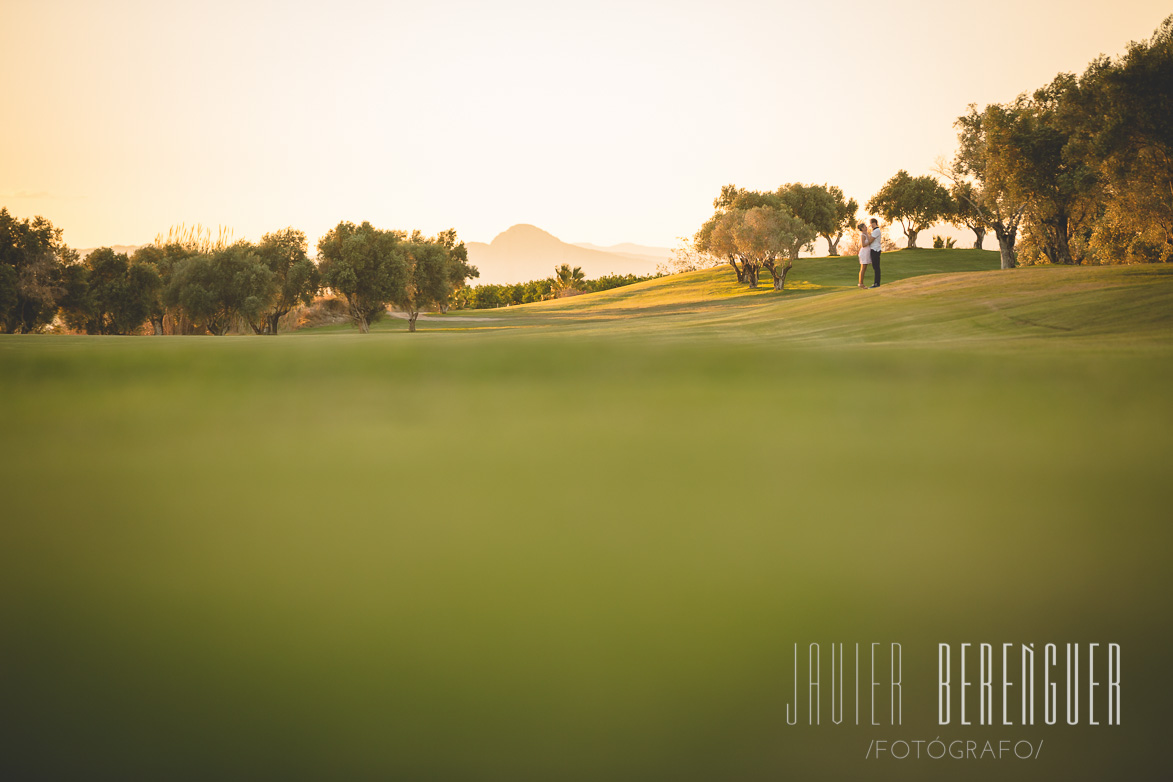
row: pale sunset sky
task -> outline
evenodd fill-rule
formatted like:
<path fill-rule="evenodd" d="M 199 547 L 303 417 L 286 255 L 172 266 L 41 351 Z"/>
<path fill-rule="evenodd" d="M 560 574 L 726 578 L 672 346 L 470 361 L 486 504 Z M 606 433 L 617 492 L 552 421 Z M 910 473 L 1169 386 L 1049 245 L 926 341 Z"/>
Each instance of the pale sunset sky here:
<path fill-rule="evenodd" d="M 565 240 L 674 246 L 710 215 L 712 201 L 724 183 L 765 190 L 793 181 L 837 184 L 863 204 L 898 168 L 922 175 L 956 146 L 953 122 L 972 103 L 1003 102 L 1151 34 L 1173 7 L 1157 0 L 992 0 L 958 3 L 924 0 L 789 2 L 626 0 L 622 2 L 356 2 L 0 0 L 0 72 L 5 77 L 0 126 L 0 204 L 19 218 L 45 215 L 74 247 L 146 243 L 175 223 L 225 225 L 247 240 L 290 224 L 305 231 L 312 242 L 341 219 L 431 233 L 454 226 L 464 240 L 486 241 L 515 223 L 532 223 Z"/>

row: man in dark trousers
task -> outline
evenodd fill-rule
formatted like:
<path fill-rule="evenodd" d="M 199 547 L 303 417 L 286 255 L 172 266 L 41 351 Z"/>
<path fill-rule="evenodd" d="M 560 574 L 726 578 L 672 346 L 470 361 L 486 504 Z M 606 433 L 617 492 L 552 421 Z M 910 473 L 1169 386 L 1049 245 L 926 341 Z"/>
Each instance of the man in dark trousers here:
<path fill-rule="evenodd" d="M 873 270 L 874 278 L 872 288 L 880 288 L 881 280 L 880 258 L 881 254 L 881 231 L 878 220 L 873 217 L 870 221 L 872 240 L 870 246 L 871 265 Z"/>

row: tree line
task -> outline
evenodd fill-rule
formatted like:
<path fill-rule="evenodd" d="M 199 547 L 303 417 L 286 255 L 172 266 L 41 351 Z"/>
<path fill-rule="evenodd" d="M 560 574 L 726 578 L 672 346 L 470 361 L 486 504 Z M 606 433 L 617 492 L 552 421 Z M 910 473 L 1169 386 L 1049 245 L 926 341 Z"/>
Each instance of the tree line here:
<path fill-rule="evenodd" d="M 1147 41 L 1133 42 L 1120 58 L 1099 57 L 1080 74 L 1061 73 L 1045 86 L 1005 104 L 992 104 L 980 109 L 973 105 L 957 121 L 959 149 L 952 161 L 938 165 L 938 171 L 953 183 L 953 196 L 973 222 L 997 234 L 1003 267 L 1043 261 L 1055 264 L 1168 262 L 1173 256 L 1173 16 L 1169 16 Z"/>
<path fill-rule="evenodd" d="M 580 267 L 570 267 L 567 263 L 554 268 L 554 275 L 540 280 L 510 284 L 483 284 L 461 288 L 453 297 L 452 309 L 486 309 L 542 301 L 568 295 L 604 291 L 664 276 L 661 272 L 652 275 L 610 274 L 587 280 Z"/>
<path fill-rule="evenodd" d="M 363 333 L 393 305 L 407 313 L 408 331 L 414 331 L 418 314 L 425 309 L 446 309 L 465 283 L 479 274 L 468 262 L 467 250 L 452 228 L 433 237 L 342 221 L 319 240 L 317 262 L 308 257 L 305 233 L 290 227 L 264 235 L 259 242 L 233 241 L 223 230 L 215 240 L 207 229 L 179 227 L 129 255 L 101 247 L 82 258 L 62 241 L 62 232 L 43 217 L 19 220 L 0 208 L 0 330 L 8 333 L 41 331 L 59 317 L 68 328 L 89 334 L 119 335 L 139 333 L 149 323 L 154 334 L 225 334 L 235 323 L 244 323 L 257 334 L 277 335 L 281 318 L 298 305 L 309 305 L 320 292 L 331 292 L 345 300 L 350 321 Z"/>
<path fill-rule="evenodd" d="M 916 248 L 919 233 L 942 221 L 974 231 L 976 250 L 989 232 L 998 240 L 1002 268 L 1041 261 L 1056 264 L 1165 262 L 1173 258 L 1173 52 L 1173 18 L 1168 17 L 1149 40 L 1131 44 L 1121 58 L 1099 57 L 1081 75 L 1059 74 L 1049 85 L 1006 104 L 973 107 L 956 121 L 959 149 L 951 162 L 939 161 L 935 170 L 944 180 L 897 171 L 866 204 L 867 211 L 903 228 L 909 248 Z M 757 288 L 760 274 L 769 272 L 774 288 L 780 291 L 800 251 L 811 251 L 818 236 L 827 240 L 829 255 L 836 256 L 841 239 L 858 225 L 858 203 L 836 186 L 790 183 L 771 192 L 751 191 L 727 184 L 714 201 L 714 213 L 692 237 L 690 251 L 714 265 L 728 262 L 741 282 Z"/>

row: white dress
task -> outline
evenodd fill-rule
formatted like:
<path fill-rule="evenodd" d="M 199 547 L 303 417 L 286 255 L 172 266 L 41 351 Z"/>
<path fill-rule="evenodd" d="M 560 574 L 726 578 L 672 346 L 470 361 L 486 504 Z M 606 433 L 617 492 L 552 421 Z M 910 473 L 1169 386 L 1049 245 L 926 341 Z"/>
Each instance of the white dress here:
<path fill-rule="evenodd" d="M 871 237 L 861 233 L 861 239 L 862 245 L 859 251 L 859 260 L 861 264 L 871 264 L 870 247 Z"/>

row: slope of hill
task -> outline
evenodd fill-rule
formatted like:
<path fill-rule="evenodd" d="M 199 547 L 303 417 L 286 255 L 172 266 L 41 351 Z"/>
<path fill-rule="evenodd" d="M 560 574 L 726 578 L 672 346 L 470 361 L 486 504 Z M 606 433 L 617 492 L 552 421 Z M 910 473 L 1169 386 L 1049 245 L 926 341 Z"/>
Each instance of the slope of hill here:
<path fill-rule="evenodd" d="M 777 338 L 789 344 L 850 344 L 892 342 L 911 344 L 974 344 L 978 342 L 1012 345 L 1026 339 L 1123 344 L 1173 343 L 1173 270 L 1164 266 L 1040 267 L 1000 271 L 997 252 L 970 250 L 906 250 L 889 253 L 885 261 L 885 285 L 876 291 L 855 288 L 855 264 L 841 258 L 800 259 L 791 273 L 785 292 L 777 293 L 767 286 L 753 290 L 737 283 L 730 268 L 722 267 L 669 276 L 594 294 L 493 310 L 453 312 L 426 326 L 432 329 L 454 326 L 472 329 L 518 328 L 692 340 Z"/>
<path fill-rule="evenodd" d="M 491 243 L 467 242 L 470 262 L 478 268 L 480 276 L 476 283 L 514 283 L 550 277 L 554 267 L 561 264 L 581 267 L 589 279 L 608 274 L 650 274 L 655 272 L 656 258 L 629 254 L 591 249 L 567 243 L 532 225 L 520 224 L 512 227 L 495 237 Z"/>

